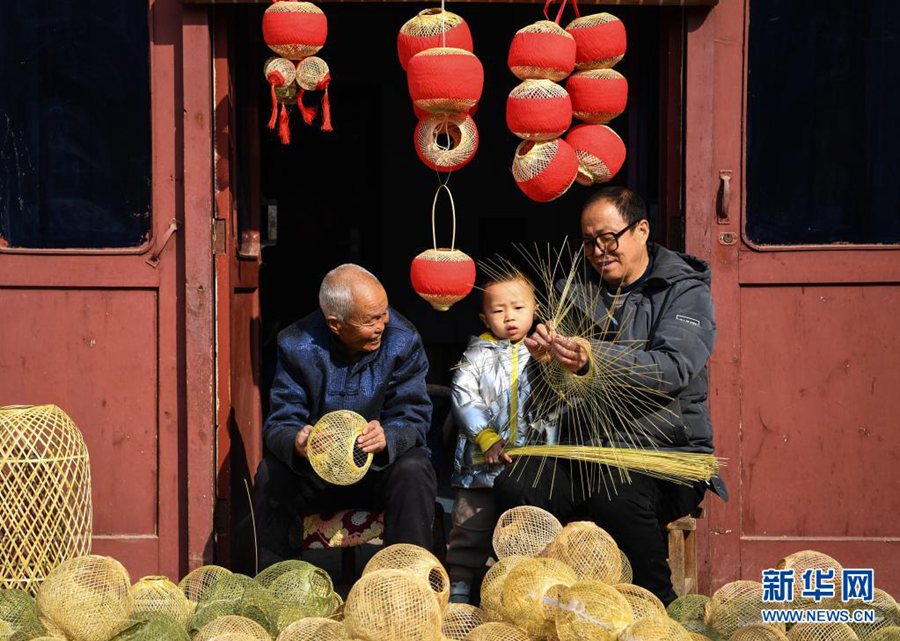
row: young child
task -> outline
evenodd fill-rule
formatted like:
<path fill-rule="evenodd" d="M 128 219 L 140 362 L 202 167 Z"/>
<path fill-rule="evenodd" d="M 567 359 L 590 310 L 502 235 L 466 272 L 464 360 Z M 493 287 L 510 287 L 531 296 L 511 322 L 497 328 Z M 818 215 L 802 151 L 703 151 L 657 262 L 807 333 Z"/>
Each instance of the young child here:
<path fill-rule="evenodd" d="M 532 284 L 520 273 L 491 279 L 483 283 L 482 313 L 478 315 L 489 331 L 471 338 L 452 381 L 452 410 L 459 432 L 452 482 L 457 491 L 452 514 L 452 527 L 447 558 L 451 583 L 451 602 L 470 602 L 471 586 L 479 571 L 483 569 L 492 552 L 492 533 L 497 518 L 492 489 L 494 480 L 503 469 L 502 463 L 511 463 L 512 459 L 502 451 L 504 447 L 535 443 L 539 426 L 531 423 L 526 403 L 533 382 L 528 367 L 530 356 L 523 340 L 529 333 L 534 319 L 536 301 Z M 485 464 L 473 464 L 474 451 L 484 453 Z"/>

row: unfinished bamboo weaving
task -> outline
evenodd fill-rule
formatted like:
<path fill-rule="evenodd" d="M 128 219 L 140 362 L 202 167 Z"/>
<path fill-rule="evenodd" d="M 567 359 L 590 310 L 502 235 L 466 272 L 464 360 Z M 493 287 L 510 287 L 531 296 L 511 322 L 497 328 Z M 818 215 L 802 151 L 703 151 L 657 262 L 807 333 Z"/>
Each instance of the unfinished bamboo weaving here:
<path fill-rule="evenodd" d="M 500 622 L 489 622 L 474 628 L 466 638 L 466 641 L 531 641 L 531 637 L 522 629 L 512 624 Z"/>
<path fill-rule="evenodd" d="M 394 569 L 409 572 L 429 585 L 437 600 L 439 606 L 442 610 L 447 606 L 449 599 L 450 581 L 447 572 L 437 558 L 427 550 L 419 546 L 408 544 L 395 544 L 383 548 L 376 553 L 363 569 L 363 575 L 382 569 Z"/>
<path fill-rule="evenodd" d="M 276 630 L 281 631 L 296 621 L 308 617 L 327 617 L 333 614 L 340 604 L 339 597 L 334 591 L 330 576 L 323 570 L 310 564 L 305 564 L 306 567 L 297 567 L 281 574 L 272 580 L 267 589 L 278 609 L 276 617 Z"/>
<path fill-rule="evenodd" d="M 648 590 L 642 587 L 631 584 L 619 584 L 614 586 L 617 591 L 621 593 L 631 606 L 635 621 L 645 618 L 652 617 L 666 617 L 667 613 L 664 605 L 661 600 Z"/>
<path fill-rule="evenodd" d="M 277 641 L 346 641 L 350 639 L 349 633 L 343 623 L 322 617 L 310 617 L 295 621 L 285 628 L 277 637 Z"/>
<path fill-rule="evenodd" d="M 664 616 L 648 617 L 637 620 L 626 628 L 620 635 L 620 641 L 690 641 L 690 635 L 682 626 L 675 621 Z"/>
<path fill-rule="evenodd" d="M 499 559 L 514 555 L 530 557 L 536 556 L 542 552 L 562 529 L 562 525 L 557 518 L 547 511 L 533 506 L 520 506 L 509 509 L 500 516 L 494 530 L 492 542 L 494 550 Z"/>
<path fill-rule="evenodd" d="M 498 621 L 503 619 L 504 615 L 502 603 L 503 586 L 510 571 L 516 567 L 528 557 L 515 555 L 504 557 L 490 567 L 482 582 L 480 596 L 481 608 L 489 621 Z"/>
<path fill-rule="evenodd" d="M 36 598 L 39 614 L 59 630 L 71 641 L 105 641 L 128 626 L 133 604 L 130 578 L 125 568 L 117 561 L 109 557 L 91 555 L 68 560 L 56 567 L 46 578 L 38 591 Z"/>
<path fill-rule="evenodd" d="M 265 629 L 269 635 L 277 635 L 278 627 L 278 617 L 282 608 L 273 593 L 249 577 L 241 574 L 231 574 L 221 578 L 212 586 L 188 623 L 188 631 L 193 634 L 218 618 L 228 615 L 250 619 Z"/>
<path fill-rule="evenodd" d="M 754 581 L 735 581 L 724 585 L 714 593 L 706 607 L 706 623 L 720 634 L 727 637 L 734 633 L 737 628 L 757 623 L 763 623 L 761 611 L 765 608 L 774 608 L 780 604 L 762 603 L 763 587 L 761 583 Z"/>
<path fill-rule="evenodd" d="M 310 434 L 307 443 L 307 456 L 315 472 L 323 479 L 332 484 L 344 486 L 356 483 L 365 475 L 371 464 L 374 455 L 363 453 L 356 441 L 367 425 L 367 421 L 360 415 L 348 410 L 339 410 L 325 414 L 319 419 Z"/>
<path fill-rule="evenodd" d="M 469 604 L 459 603 L 449 603 L 444 612 L 441 632 L 444 637 L 458 641 L 464 641 L 471 631 L 478 626 L 488 622 L 486 615 L 481 609 Z"/>
<path fill-rule="evenodd" d="M 629 602 L 615 588 L 599 581 L 588 580 L 578 582 L 561 592 L 555 616 L 556 634 L 560 641 L 615 641 L 623 629 L 635 621 Z"/>
<path fill-rule="evenodd" d="M 70 417 L 55 405 L 11 406 L 0 408 L 0 498 L 0 542 L 0 588 L 22 588 L 34 594 L 43 579 L 63 561 L 90 553 L 92 528 L 91 478 L 88 452 L 82 435 Z"/>
<path fill-rule="evenodd" d="M 361 577 L 351 589 L 344 608 L 345 624 L 352 636 L 369 641 L 401 640 L 406 641 L 437 641 L 441 627 L 441 611 L 429 585 L 410 573 L 399 570 L 384 569 L 372 572 Z"/>
<path fill-rule="evenodd" d="M 879 629 L 870 636 L 866 641 L 900 641 L 900 626 L 887 626 L 889 627 Z"/>
<path fill-rule="evenodd" d="M 669 617 L 677 621 L 690 632 L 696 632 L 708 636 L 718 636 L 718 634 L 707 625 L 705 617 L 707 606 L 711 599 L 707 596 L 698 594 L 685 594 L 671 602 L 666 609 Z"/>
<path fill-rule="evenodd" d="M 622 575 L 622 563 L 619 548 L 611 536 L 604 530 L 591 521 L 571 522 L 558 533 L 542 553 L 543 556 L 558 559 L 572 568 L 580 580 L 594 579 L 612 585 L 618 584 Z"/>
<path fill-rule="evenodd" d="M 540 557 L 526 559 L 517 565 L 508 575 L 503 586 L 502 603 L 505 620 L 521 627 L 530 635 L 538 639 L 548 639 L 554 634 L 556 609 L 555 604 L 559 603 L 562 591 L 577 582 L 577 576 L 573 570 L 563 563 L 555 559 Z"/>
<path fill-rule="evenodd" d="M 159 614 L 170 618 L 184 627 L 193 612 L 193 606 L 179 587 L 163 576 L 149 576 L 141 579 L 131 587 L 134 605 L 133 610 L 133 615 L 144 615 Z"/>
<path fill-rule="evenodd" d="M 871 623 L 850 623 L 849 625 L 859 637 L 863 641 L 871 637 L 879 630 L 887 627 L 900 625 L 900 607 L 890 594 L 879 588 L 873 588 L 873 600 L 869 602 L 854 600 L 849 602 L 844 606 L 851 610 L 875 610 L 875 621 Z"/>

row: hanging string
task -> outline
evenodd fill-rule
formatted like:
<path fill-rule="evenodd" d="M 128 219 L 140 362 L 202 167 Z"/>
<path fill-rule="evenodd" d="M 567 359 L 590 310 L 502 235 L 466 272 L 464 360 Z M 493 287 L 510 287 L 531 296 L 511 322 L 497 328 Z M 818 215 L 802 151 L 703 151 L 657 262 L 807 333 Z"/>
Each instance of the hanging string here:
<path fill-rule="evenodd" d="M 452 224 L 452 232 L 450 248 L 452 252 L 455 248 L 456 223 L 455 206 L 454 200 L 451 192 L 446 184 L 441 183 L 436 191 L 432 208 L 432 224 L 433 246 L 436 251 L 438 248 L 436 237 L 436 228 L 435 219 L 437 202 L 442 190 L 446 192 L 449 198 L 451 206 Z"/>
<path fill-rule="evenodd" d="M 568 0 L 561 0 L 561 4 L 555 19 L 555 23 L 559 25 L 562 16 Z M 546 0 L 543 12 L 547 20 L 550 20 L 549 15 L 549 9 L 553 2 L 553 0 Z M 576 18 L 580 18 L 580 11 L 578 7 L 577 0 L 572 0 L 572 7 L 575 14 Z"/>
<path fill-rule="evenodd" d="M 441 25 L 442 47 L 446 47 L 446 21 L 445 0 L 441 0 Z"/>

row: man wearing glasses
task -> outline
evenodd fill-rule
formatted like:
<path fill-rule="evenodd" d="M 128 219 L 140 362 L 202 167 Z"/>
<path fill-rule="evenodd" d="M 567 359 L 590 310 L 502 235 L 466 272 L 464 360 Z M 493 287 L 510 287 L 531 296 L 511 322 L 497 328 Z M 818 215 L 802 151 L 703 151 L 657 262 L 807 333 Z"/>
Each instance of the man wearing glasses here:
<path fill-rule="evenodd" d="M 436 477 L 424 447 L 433 409 L 425 387 L 428 363 L 420 336 L 412 324 L 389 307 L 386 292 L 375 276 L 358 265 L 344 264 L 326 274 L 319 291 L 319 309 L 279 333 L 277 369 L 271 390 L 271 410 L 264 427 L 265 455 L 256 474 L 254 506 L 259 544 L 259 570 L 293 555 L 288 537 L 293 519 L 306 514 L 370 507 L 385 511 L 384 544 L 411 543 L 431 549 Z M 356 442 L 363 453 L 374 453 L 372 467 L 358 483 L 348 486 L 331 485 L 316 475 L 307 458 L 307 441 L 313 425 L 327 412 L 344 409 L 355 411 L 370 422 Z"/>
<path fill-rule="evenodd" d="M 715 340 L 715 324 L 710 289 L 710 269 L 705 262 L 649 242 L 650 230 L 643 198 L 627 188 L 615 186 L 600 189 L 589 198 L 581 213 L 581 231 L 585 257 L 599 277 L 595 295 L 586 299 L 599 301 L 595 309 L 586 310 L 607 334 L 600 334 L 604 352 L 634 378 L 635 387 L 654 387 L 667 419 L 646 430 L 601 445 L 709 453 L 713 451 L 712 427 L 706 399 L 708 394 L 707 363 Z M 538 505 L 556 514 L 563 522 L 589 517 L 611 534 L 632 564 L 635 583 L 655 593 L 666 605 L 675 599 L 667 557 L 666 524 L 695 510 L 709 485 L 724 498 L 728 495 L 718 477 L 708 484 L 681 485 L 631 473 L 631 483 L 623 483 L 615 472 L 606 471 L 608 492 L 576 489 L 599 486 L 580 478 L 582 466 L 558 464 L 552 475 L 538 471 L 544 462 L 536 459 L 502 475 L 495 483 L 499 511 L 521 504 Z M 549 355 L 573 373 L 585 375 L 590 369 L 588 356 L 580 342 L 557 334 L 542 323 L 525 343 L 538 359 Z M 643 349 L 628 348 L 637 341 Z M 646 376 L 649 369 L 659 376 Z"/>

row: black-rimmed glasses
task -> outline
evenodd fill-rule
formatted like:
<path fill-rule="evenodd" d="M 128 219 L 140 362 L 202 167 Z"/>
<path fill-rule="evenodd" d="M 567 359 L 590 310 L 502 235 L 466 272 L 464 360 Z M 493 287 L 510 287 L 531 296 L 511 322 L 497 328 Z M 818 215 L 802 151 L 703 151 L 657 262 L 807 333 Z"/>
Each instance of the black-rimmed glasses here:
<path fill-rule="evenodd" d="M 618 232 L 605 232 L 597 234 L 592 237 L 583 237 L 582 239 L 586 254 L 595 247 L 605 253 L 616 251 L 619 246 L 619 239 L 627 232 L 635 227 L 640 221 L 638 220 L 628 225 Z"/>

